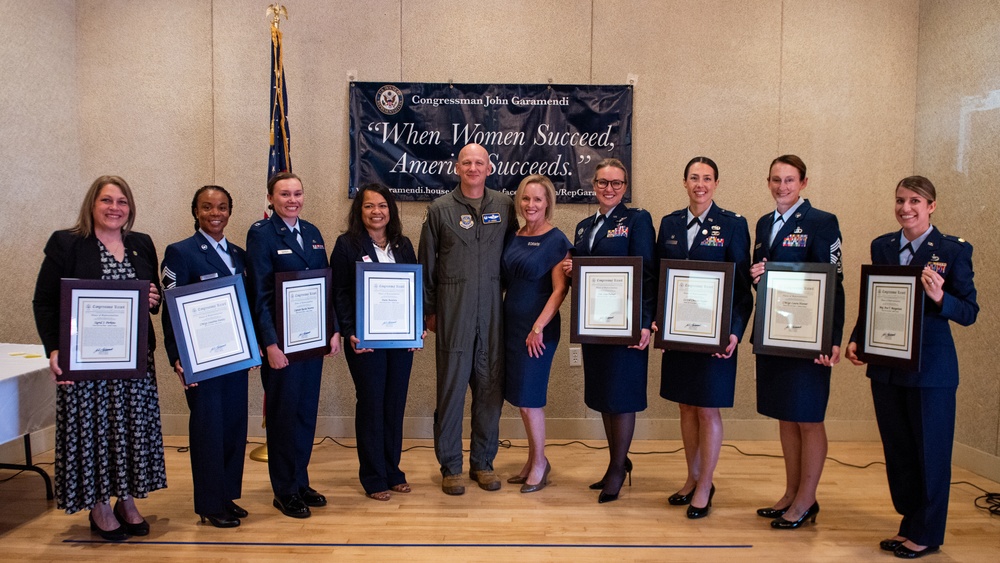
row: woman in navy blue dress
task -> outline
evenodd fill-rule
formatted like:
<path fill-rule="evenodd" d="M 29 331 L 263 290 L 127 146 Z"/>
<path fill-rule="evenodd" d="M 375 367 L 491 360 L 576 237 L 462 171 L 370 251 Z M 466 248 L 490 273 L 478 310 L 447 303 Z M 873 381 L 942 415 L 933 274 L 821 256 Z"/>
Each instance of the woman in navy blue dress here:
<path fill-rule="evenodd" d="M 973 278 L 972 245 L 960 238 L 944 235 L 929 222 L 936 207 L 936 189 L 929 179 L 912 175 L 900 181 L 895 190 L 895 215 L 902 229 L 876 238 L 871 244 L 872 264 L 923 266 L 921 281 L 925 294 L 920 371 L 910 371 L 879 365 L 868 366 L 876 416 L 883 444 L 889 488 L 895 509 L 903 517 L 896 535 L 880 542 L 880 548 L 903 558 L 914 558 L 938 551 L 944 539 L 950 487 L 950 472 L 956 408 L 956 393 L 959 380 L 958 361 L 949 321 L 968 326 L 975 322 L 979 310 Z M 856 355 L 856 328 L 845 354 L 854 365 L 863 365 Z"/>
<path fill-rule="evenodd" d="M 830 356 L 820 354 L 814 360 L 757 354 L 756 358 L 757 410 L 761 414 L 778 419 L 786 476 L 786 488 L 781 498 L 771 506 L 757 510 L 758 515 L 772 519 L 771 526 L 777 529 L 795 529 L 809 519 L 814 523 L 819 510 L 816 493 L 827 451 L 827 440 L 824 421 L 829 394 L 832 366 L 839 362 L 844 316 L 843 269 L 841 259 L 841 234 L 836 216 L 812 207 L 800 194 L 808 184 L 805 163 L 796 155 L 783 155 L 771 162 L 767 184 L 776 203 L 776 211 L 764 215 L 757 223 L 751 276 L 755 285 L 764 271 L 766 261 L 787 262 L 812 262 L 836 265 L 832 337 L 833 346 Z"/>
<path fill-rule="evenodd" d="M 521 181 L 514 198 L 517 213 L 526 221 L 507 245 L 502 256 L 502 274 L 506 292 L 504 302 L 505 344 L 505 380 L 504 399 L 519 408 L 529 442 L 529 457 L 519 474 L 507 480 L 511 484 L 521 484 L 521 493 L 535 492 L 545 487 L 551 467 L 544 453 L 545 431 L 544 409 L 551 365 L 560 337 L 560 323 L 559 308 L 568 291 L 568 282 L 561 265 L 572 246 L 564 234 L 550 223 L 555 201 L 555 189 L 550 179 L 543 175 L 531 175 Z"/>
<path fill-rule="evenodd" d="M 718 462 L 723 436 L 720 408 L 733 407 L 737 364 L 737 346 L 742 337 L 754 304 L 750 279 L 750 242 L 747 220 L 740 215 L 720 208 L 713 200 L 718 183 L 718 166 L 708 157 L 696 157 L 687 164 L 684 173 L 684 186 L 689 198 L 689 206 L 663 217 L 659 228 L 656 248 L 657 262 L 661 259 L 731 262 L 736 264 L 729 343 L 724 354 L 711 354 L 666 350 L 662 358 L 660 395 L 664 398 L 679 403 L 681 430 L 687 465 L 687 478 L 682 488 L 667 499 L 670 505 L 689 505 L 686 516 L 693 519 L 708 516 L 714 491 L 713 474 Z"/>
<path fill-rule="evenodd" d="M 610 462 L 601 480 L 590 485 L 590 489 L 600 489 L 599 504 L 616 500 L 626 477 L 630 477 L 632 465 L 627 456 L 634 432 L 636 413 L 647 408 L 646 388 L 647 384 L 648 350 L 656 290 L 656 275 L 654 261 L 655 234 L 650 214 L 642 209 L 626 207 L 622 202 L 628 183 L 628 175 L 623 163 L 610 157 L 597 164 L 593 186 L 599 205 L 598 213 L 581 221 L 576 227 L 574 256 L 638 256 L 642 258 L 642 266 L 641 340 L 636 346 L 593 344 L 582 344 L 585 381 L 585 404 L 601 414 L 609 444 Z M 572 260 L 565 260 L 564 271 L 569 276 L 572 270 Z"/>
<path fill-rule="evenodd" d="M 266 359 L 262 358 L 261 376 L 264 389 L 267 427 L 268 470 L 274 495 L 273 506 L 287 516 L 300 519 L 311 516 L 311 507 L 326 506 L 327 498 L 310 486 L 308 470 L 315 434 L 323 360 L 322 356 L 290 361 L 278 344 L 275 287 L 275 272 L 327 269 L 329 264 L 322 235 L 316 227 L 299 217 L 304 201 L 304 190 L 300 178 L 291 172 L 279 172 L 270 178 L 267 185 L 267 198 L 273 213 L 269 218 L 252 224 L 247 235 L 247 270 L 248 294 L 259 345 L 266 355 Z M 338 353 L 340 346 L 339 329 L 334 315 L 334 333 L 330 338 L 331 355 Z"/>
<path fill-rule="evenodd" d="M 189 424 L 189 438 L 195 512 L 216 527 L 223 528 L 237 527 L 249 513 L 233 501 L 241 497 L 248 424 L 248 370 L 243 369 L 198 383 L 186 384 L 169 311 L 164 310 L 162 320 L 165 346 L 168 358 L 183 385 L 190 411 Z M 167 246 L 162 264 L 163 287 L 169 289 L 229 275 L 243 276 L 245 272 L 245 251 L 227 240 L 224 234 L 232 209 L 232 197 L 223 187 L 210 185 L 197 189 L 191 207 L 196 231 L 191 237 Z"/>
<path fill-rule="evenodd" d="M 359 477 L 367 496 L 375 500 L 389 501 L 392 492 L 409 493 L 411 489 L 400 466 L 403 432 L 403 420 L 413 357 L 413 349 L 358 349 L 360 341 L 356 335 L 356 263 L 361 262 L 415 264 L 417 260 L 411 241 L 404 236 L 397 206 L 392 193 L 384 186 L 377 184 L 365 184 L 358 190 L 349 213 L 347 231 L 337 238 L 330 260 L 333 271 L 333 297 L 342 334 L 349 340 L 350 346 L 345 346 L 345 355 L 356 390 L 355 424 L 359 459 Z"/>

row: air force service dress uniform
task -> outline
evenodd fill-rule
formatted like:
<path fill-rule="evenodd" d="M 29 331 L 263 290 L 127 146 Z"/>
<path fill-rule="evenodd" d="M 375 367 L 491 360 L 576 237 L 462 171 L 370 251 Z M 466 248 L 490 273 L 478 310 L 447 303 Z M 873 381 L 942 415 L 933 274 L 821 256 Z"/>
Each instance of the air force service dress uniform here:
<path fill-rule="evenodd" d="M 915 250 L 909 265 L 932 268 L 944 278 L 942 305 L 938 306 L 930 298 L 925 299 L 919 371 L 909 371 L 878 365 L 869 365 L 866 371 L 871 383 L 876 416 L 883 444 L 889 488 L 896 511 L 903 516 L 898 534 L 919 545 L 936 546 L 943 544 L 949 498 L 951 461 L 956 409 L 956 392 L 959 381 L 958 360 L 949 321 L 968 326 L 975 322 L 979 309 L 976 299 L 977 293 L 973 282 L 972 245 L 959 238 L 944 235 L 933 226 L 928 236 Z M 871 244 L 872 264 L 900 265 L 901 231 L 877 237 Z"/>
<path fill-rule="evenodd" d="M 651 329 L 656 297 L 656 273 L 654 262 L 655 235 L 650 214 L 645 210 L 618 204 L 608 215 L 594 236 L 593 245 L 589 245 L 590 233 L 597 219 L 595 215 L 584 219 L 575 227 L 574 257 L 601 256 L 638 256 L 642 258 L 642 281 L 641 328 Z M 622 345 L 582 344 L 585 381 L 585 403 L 590 409 L 609 414 L 632 413 L 644 410 L 647 406 L 646 388 L 647 384 L 648 348 L 639 351 Z"/>
<path fill-rule="evenodd" d="M 350 344 L 350 337 L 356 335 L 356 263 L 361 262 L 379 262 L 379 256 L 370 238 L 366 237 L 358 244 L 349 233 L 338 237 L 330 258 L 333 271 L 333 296 L 344 341 L 344 352 L 356 390 L 356 405 L 355 422 L 359 462 L 359 477 L 366 494 L 383 492 L 394 486 L 406 483 L 405 473 L 399 468 L 402 446 L 403 419 L 414 352 L 406 349 L 378 349 L 364 353 L 355 353 Z M 393 262 L 401 264 L 415 264 L 417 259 L 409 238 L 401 237 L 391 248 Z"/>
<path fill-rule="evenodd" d="M 769 245 L 774 216 L 774 211 L 765 215 L 756 224 L 756 239 L 753 255 L 753 264 L 765 259 L 772 262 L 830 263 L 837 266 L 832 336 L 833 345 L 839 346 L 842 339 L 845 314 L 845 298 L 843 286 L 843 269 L 841 259 L 841 234 L 836 216 L 812 207 L 808 200 L 802 200 L 797 209 L 793 209 Z M 831 368 L 814 363 L 813 359 L 792 358 L 758 354 L 756 360 L 757 412 L 779 420 L 794 422 L 823 422 L 829 396 Z"/>
<path fill-rule="evenodd" d="M 660 259 L 732 262 L 735 267 L 731 322 L 731 333 L 741 340 L 753 308 L 750 271 L 750 240 L 747 220 L 740 215 L 720 208 L 713 201 L 692 243 L 688 248 L 688 208 L 673 212 L 661 220 L 656 247 L 657 265 Z M 708 408 L 726 408 L 733 407 L 737 366 L 737 349 L 729 359 L 716 358 L 712 354 L 666 350 L 662 357 L 660 396 L 666 399 L 684 404 Z"/>
<path fill-rule="evenodd" d="M 459 187 L 433 201 L 428 208 L 420 239 L 419 260 L 423 266 L 425 315 L 436 315 L 437 328 L 436 337 L 437 399 L 434 426 L 435 448 L 443 476 L 462 474 L 462 423 L 466 387 L 472 387 L 472 424 L 470 466 L 473 471 L 491 471 L 498 448 L 499 421 L 503 400 L 503 354 L 501 285 L 500 276 L 501 256 L 507 239 L 515 234 L 518 228 L 513 201 L 508 195 L 486 188 L 479 209 L 464 196 Z"/>
<path fill-rule="evenodd" d="M 298 222 L 303 245 L 299 245 L 295 235 L 276 213 L 250 227 L 247 236 L 247 266 L 248 294 L 259 344 L 265 355 L 262 362 L 261 375 L 264 389 L 269 473 L 274 494 L 279 498 L 302 494 L 309 489 L 308 465 L 311 455 L 315 433 L 323 358 L 317 357 L 291 362 L 284 369 L 273 369 L 266 360 L 266 346 L 278 343 L 276 318 L 275 273 L 281 272 L 324 269 L 329 266 L 323 237 L 316 227 L 300 218 Z M 340 331 L 334 317 L 334 332 Z"/>
<path fill-rule="evenodd" d="M 189 436 L 195 512 L 200 515 L 225 513 L 229 502 L 241 498 L 248 422 L 248 370 L 244 369 L 200 382 L 184 391 L 190 411 Z M 228 241 L 225 250 L 233 266 L 233 270 L 225 263 L 216 247 L 218 243 L 201 232 L 167 247 L 162 264 L 162 283 L 165 290 L 231 275 L 245 275 L 246 252 Z M 164 307 L 162 318 L 165 347 L 171 368 L 179 359 L 178 348 L 169 311 Z"/>

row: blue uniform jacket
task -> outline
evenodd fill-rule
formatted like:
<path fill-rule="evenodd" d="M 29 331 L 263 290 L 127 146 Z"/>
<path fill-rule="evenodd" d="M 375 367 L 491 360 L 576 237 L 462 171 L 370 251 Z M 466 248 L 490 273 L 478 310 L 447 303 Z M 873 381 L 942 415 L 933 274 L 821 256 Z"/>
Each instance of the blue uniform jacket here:
<path fill-rule="evenodd" d="M 162 264 L 162 284 L 165 290 L 211 279 L 232 275 L 219 254 L 202 233 L 196 232 L 193 236 L 173 244 L 167 246 Z M 164 342 L 171 368 L 179 358 L 177 347 L 169 311 L 165 309 L 161 318 L 164 335 Z M 246 252 L 227 239 L 227 251 L 233 263 L 237 275 L 245 275 Z"/>
<path fill-rule="evenodd" d="M 975 322 L 979 309 L 976 299 L 977 293 L 973 282 L 972 245 L 959 238 L 943 234 L 935 227 L 918 249 L 910 262 L 911 266 L 931 265 L 944 279 L 944 294 L 941 307 L 926 297 L 924 305 L 923 330 L 921 341 L 921 371 L 908 372 L 886 366 L 868 365 L 867 376 L 880 382 L 907 387 L 956 387 L 959 382 L 958 360 L 949 323 L 953 321 L 963 326 L 968 326 Z M 874 239 L 871 244 L 872 264 L 899 265 L 900 230 Z M 855 340 L 857 326 L 851 340 Z"/>
<path fill-rule="evenodd" d="M 738 214 L 721 208 L 713 202 L 704 222 L 695 238 L 693 246 L 689 249 L 687 243 L 687 208 L 681 209 L 663 217 L 659 228 L 656 249 L 657 264 L 661 259 L 730 262 L 735 263 L 735 270 L 731 322 L 731 333 L 741 340 L 753 309 L 753 298 L 750 273 L 750 244 L 748 224 L 745 218 Z"/>
<path fill-rule="evenodd" d="M 327 268 L 329 264 L 323 239 L 318 229 L 313 225 L 300 218 L 299 222 L 304 249 L 300 247 L 293 233 L 276 213 L 269 218 L 256 222 L 250 228 L 247 235 L 247 268 L 248 296 L 253 314 L 258 341 L 262 349 L 278 342 L 275 314 L 275 273 Z M 333 315 L 334 333 L 339 331 L 331 299 L 327 298 L 330 305 L 328 314 Z"/>
<path fill-rule="evenodd" d="M 843 269 L 841 257 L 841 233 L 836 215 L 811 207 L 809 200 L 805 200 L 777 234 L 772 244 L 768 246 L 773 220 L 773 211 L 760 218 L 756 226 L 753 263 L 757 263 L 766 257 L 768 261 L 780 262 L 831 263 L 837 266 L 832 337 L 833 346 L 840 346 L 843 338 L 843 327 L 845 319 L 845 295 L 843 287 Z"/>
<path fill-rule="evenodd" d="M 638 208 L 629 208 L 620 203 L 611 213 L 594 237 L 593 249 L 588 248 L 589 232 L 595 220 L 596 214 L 581 221 L 576 227 L 573 254 L 580 257 L 593 256 L 637 256 L 643 258 L 642 287 L 641 328 L 647 329 L 651 328 L 656 301 L 657 283 L 657 273 L 654 258 L 655 233 L 650 214 L 645 210 Z"/>
<path fill-rule="evenodd" d="M 362 262 L 365 255 L 374 263 L 379 262 L 373 243 L 366 237 L 359 246 L 350 235 L 345 233 L 338 237 L 330 258 L 330 262 L 333 269 L 333 298 L 342 335 L 346 339 L 355 334 L 356 278 L 356 262 Z M 415 264 L 417 260 L 411 241 L 403 235 L 392 247 L 393 257 L 398 264 Z"/>

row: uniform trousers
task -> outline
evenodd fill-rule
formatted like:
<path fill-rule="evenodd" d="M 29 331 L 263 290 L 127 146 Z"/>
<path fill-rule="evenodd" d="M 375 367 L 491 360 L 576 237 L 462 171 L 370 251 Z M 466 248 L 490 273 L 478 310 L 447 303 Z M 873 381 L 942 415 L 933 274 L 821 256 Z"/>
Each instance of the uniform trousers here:
<path fill-rule="evenodd" d="M 462 474 L 462 427 L 466 390 L 468 386 L 472 390 L 470 464 L 472 470 L 493 470 L 493 461 L 498 451 L 499 423 L 503 401 L 503 379 L 501 366 L 491 366 L 488 351 L 488 342 L 477 332 L 469 347 L 447 348 L 439 344 L 436 349 L 437 373 L 437 403 L 434 422 L 435 450 L 443 476 Z"/>
<path fill-rule="evenodd" d="M 883 445 L 890 493 L 896 511 L 903 516 L 898 534 L 919 545 L 942 545 L 944 537 L 950 489 L 951 463 L 956 411 L 956 388 L 906 387 L 883 383 L 873 380 L 871 384 L 876 416 Z"/>
<path fill-rule="evenodd" d="M 262 381 L 265 392 L 265 408 L 269 474 L 274 494 L 280 497 L 299 493 L 303 489 L 309 486 L 307 467 L 311 456 L 315 436 L 323 361 L 322 356 L 293 362 L 283 369 L 275 370 L 264 360 L 261 370 Z"/>
<path fill-rule="evenodd" d="M 189 425 L 189 439 L 194 495 L 194 511 L 200 515 L 225 513 L 226 502 L 241 498 L 248 423 L 247 401 L 248 397 L 247 371 L 243 370 L 199 382 L 197 386 L 188 388 L 184 393 L 190 410 Z"/>
<path fill-rule="evenodd" d="M 413 353 L 405 349 L 376 350 L 358 355 L 348 346 L 345 350 L 345 355 L 356 390 L 356 404 L 355 423 L 360 467 L 359 478 L 366 493 L 372 494 L 406 482 L 405 474 L 399 469 L 402 446 L 403 421 L 413 357 Z"/>

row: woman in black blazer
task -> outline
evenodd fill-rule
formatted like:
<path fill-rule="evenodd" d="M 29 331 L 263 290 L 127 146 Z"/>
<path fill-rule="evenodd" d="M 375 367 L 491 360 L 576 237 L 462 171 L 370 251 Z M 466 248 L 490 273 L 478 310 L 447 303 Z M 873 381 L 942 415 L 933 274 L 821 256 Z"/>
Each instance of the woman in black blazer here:
<path fill-rule="evenodd" d="M 949 321 L 968 326 L 975 322 L 979 310 L 973 278 L 972 245 L 960 238 L 944 235 L 929 222 L 936 207 L 936 189 L 929 179 L 912 175 L 900 181 L 895 190 L 895 215 L 902 229 L 878 237 L 870 243 L 872 264 L 922 266 L 921 281 L 925 294 L 920 371 L 909 371 L 878 365 L 868 366 L 876 416 L 883 444 L 889 488 L 895 510 L 903 516 L 897 535 L 880 542 L 880 548 L 903 558 L 916 558 L 938 550 L 944 539 L 950 487 L 950 472 L 956 408 L 956 393 L 959 380 L 958 361 Z M 855 365 L 864 365 L 857 356 L 857 326 L 844 355 Z"/>
<path fill-rule="evenodd" d="M 360 466 L 359 476 L 366 495 L 374 500 L 389 501 L 392 492 L 407 493 L 411 490 L 404 473 L 399 467 L 402 445 L 403 419 L 414 350 L 400 349 L 362 349 L 357 347 L 355 303 L 356 295 L 356 262 L 397 263 L 416 264 L 417 260 L 411 241 L 403 235 L 398 209 L 392 193 L 383 185 L 367 184 L 361 187 L 355 197 L 348 218 L 348 230 L 337 239 L 330 260 L 333 271 L 333 297 L 343 335 L 350 340 L 350 347 L 345 346 L 345 355 L 356 389 L 356 405 L 355 422 Z"/>
<path fill-rule="evenodd" d="M 84 198 L 76 224 L 73 228 L 54 232 L 45 247 L 45 257 L 37 279 L 33 303 L 38 332 L 50 361 L 50 368 L 57 385 L 55 467 L 55 489 L 58 507 L 70 513 L 89 509 L 91 530 L 107 540 L 120 541 L 130 536 L 143 536 L 149 534 L 149 526 L 136 507 L 134 498 L 145 498 L 149 492 L 166 487 L 160 417 L 154 361 L 155 337 L 151 321 L 148 330 L 147 377 L 138 379 L 114 379 L 71 382 L 60 380 L 59 355 L 60 327 L 69 320 L 60 319 L 60 278 L 150 280 L 149 313 L 157 313 L 160 303 L 157 275 L 157 254 L 149 235 L 132 231 L 136 210 L 133 194 L 125 180 L 117 176 L 101 176 L 92 183 Z M 109 500 L 112 496 L 119 498 L 112 510 Z"/>
<path fill-rule="evenodd" d="M 244 369 L 188 385 L 185 380 L 169 310 L 162 315 L 165 348 L 170 362 L 184 387 L 189 410 L 189 437 L 195 511 L 214 526 L 222 528 L 237 527 L 248 513 L 233 501 L 241 496 L 248 421 L 248 370 Z M 232 209 L 232 197 L 223 187 L 209 185 L 197 189 L 191 203 L 191 212 L 195 219 L 195 232 L 191 237 L 167 246 L 162 264 L 163 286 L 167 289 L 231 275 L 244 276 L 246 258 L 244 250 L 227 240 L 224 234 Z"/>
<path fill-rule="evenodd" d="M 683 487 L 667 499 L 670 505 L 688 505 L 687 516 L 692 519 L 708 516 L 714 491 L 713 474 L 719 458 L 723 435 L 723 429 L 720 408 L 732 407 L 734 402 L 737 362 L 737 345 L 742 337 L 753 306 L 750 276 L 750 242 L 747 220 L 738 214 L 721 208 L 713 200 L 718 183 L 718 167 L 714 161 L 706 157 L 696 157 L 687 164 L 684 173 L 684 186 L 689 198 L 689 206 L 663 217 L 659 228 L 656 249 L 657 259 L 731 262 L 735 264 L 735 274 L 729 342 L 724 354 L 713 354 L 666 350 L 662 357 L 660 396 L 679 404 L 681 429 L 687 465 L 687 477 Z"/>
<path fill-rule="evenodd" d="M 326 497 L 311 487 L 308 472 L 315 434 L 323 361 L 323 357 L 313 357 L 291 362 L 278 344 L 275 287 L 275 273 L 282 272 L 325 269 L 329 264 L 322 235 L 315 226 L 299 217 L 304 201 L 304 189 L 299 177 L 290 172 L 279 172 L 270 178 L 267 185 L 267 198 L 273 213 L 269 218 L 252 224 L 247 235 L 247 270 L 248 292 L 258 342 L 267 357 L 262 359 L 261 376 L 265 394 L 265 412 L 267 419 L 268 470 L 274 495 L 273 506 L 287 516 L 300 519 L 311 516 L 311 507 L 326 506 Z M 334 318 L 334 333 L 330 338 L 331 355 L 338 353 L 340 346 L 339 329 Z"/>

